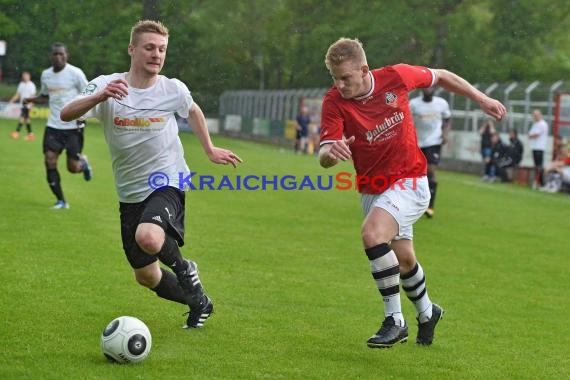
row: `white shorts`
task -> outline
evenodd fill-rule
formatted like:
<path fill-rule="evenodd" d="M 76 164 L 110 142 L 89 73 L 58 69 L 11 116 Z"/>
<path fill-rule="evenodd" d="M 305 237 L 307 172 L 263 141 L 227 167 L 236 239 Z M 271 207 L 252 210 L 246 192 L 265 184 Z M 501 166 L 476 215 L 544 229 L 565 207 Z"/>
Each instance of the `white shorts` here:
<path fill-rule="evenodd" d="M 429 205 L 430 197 L 429 185 L 426 176 L 415 178 L 406 178 L 402 185 L 397 184 L 380 194 L 361 194 L 361 204 L 365 217 L 372 209 L 372 207 L 378 207 L 383 209 L 390 213 L 395 219 L 399 226 L 398 235 L 393 239 L 397 240 L 404 239 L 411 240 L 413 237 L 413 225 L 424 213 Z"/>

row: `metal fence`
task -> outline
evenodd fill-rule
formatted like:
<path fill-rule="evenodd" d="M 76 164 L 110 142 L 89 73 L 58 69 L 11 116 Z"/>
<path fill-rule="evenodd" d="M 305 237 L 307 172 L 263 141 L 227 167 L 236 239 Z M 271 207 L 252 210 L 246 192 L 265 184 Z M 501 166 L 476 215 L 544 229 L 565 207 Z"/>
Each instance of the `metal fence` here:
<path fill-rule="evenodd" d="M 543 83 L 536 81 L 528 83 L 517 82 L 507 83 L 474 84 L 477 88 L 490 96 L 503 102 L 509 112 L 507 117 L 497 125 L 498 131 L 505 132 L 513 127 L 521 133 L 526 133 L 532 123 L 531 113 L 535 109 L 541 110 L 547 123 L 552 126 L 555 102 L 555 95 L 557 91 L 570 91 L 569 85 L 560 80 L 553 83 Z M 227 115 L 237 115 L 250 119 L 262 119 L 284 123 L 288 120 L 294 120 L 298 112 L 301 101 L 306 98 L 322 97 L 327 92 L 327 88 L 315 89 L 278 90 L 258 91 L 252 90 L 226 91 L 221 95 L 219 108 L 220 126 L 224 131 L 224 125 L 223 121 Z M 452 110 L 452 126 L 453 130 L 476 131 L 486 117 L 472 101 L 464 97 L 449 93 L 440 88 L 435 93 L 448 101 Z M 415 91 L 410 94 L 410 98 L 419 95 L 419 91 Z"/>

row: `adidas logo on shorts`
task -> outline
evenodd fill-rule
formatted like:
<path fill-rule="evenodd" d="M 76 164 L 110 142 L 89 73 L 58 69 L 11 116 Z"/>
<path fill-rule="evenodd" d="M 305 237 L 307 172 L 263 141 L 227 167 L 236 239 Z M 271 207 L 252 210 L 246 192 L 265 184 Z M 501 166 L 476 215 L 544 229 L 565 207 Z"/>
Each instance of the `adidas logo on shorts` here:
<path fill-rule="evenodd" d="M 163 223 L 161 217 L 157 215 L 157 216 L 152 217 L 152 219 L 158 221 L 159 223 Z"/>

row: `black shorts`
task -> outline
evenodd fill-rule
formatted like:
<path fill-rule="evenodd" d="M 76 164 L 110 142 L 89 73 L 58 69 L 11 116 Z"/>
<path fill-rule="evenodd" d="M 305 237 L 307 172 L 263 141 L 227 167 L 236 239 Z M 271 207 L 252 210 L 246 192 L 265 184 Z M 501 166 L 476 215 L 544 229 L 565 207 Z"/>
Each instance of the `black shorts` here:
<path fill-rule="evenodd" d="M 428 164 L 433 165 L 439 165 L 441 154 L 441 145 L 432 145 L 434 146 L 430 146 L 422 148 L 421 149 L 423 153 L 426 158 Z"/>
<path fill-rule="evenodd" d="M 78 154 L 82 152 L 84 137 L 83 128 L 72 129 L 68 130 L 62 130 L 50 127 L 46 127 L 44 132 L 43 145 L 43 149 L 44 155 L 48 150 L 60 154 L 65 148 L 68 159 L 78 159 Z"/>
<path fill-rule="evenodd" d="M 146 200 L 138 203 L 128 203 L 120 202 L 119 206 L 121 225 L 121 233 L 124 252 L 132 268 L 136 269 L 144 267 L 156 261 L 156 256 L 148 254 L 141 249 L 136 242 L 135 235 L 138 225 L 142 223 L 152 223 L 162 227 L 167 235 L 175 239 L 180 247 L 184 245 L 184 237 L 185 193 L 178 189 L 171 186 L 153 191 Z"/>
<path fill-rule="evenodd" d="M 20 110 L 20 118 L 27 119 L 29 118 L 29 114 L 30 110 L 27 106 L 22 106 Z"/>

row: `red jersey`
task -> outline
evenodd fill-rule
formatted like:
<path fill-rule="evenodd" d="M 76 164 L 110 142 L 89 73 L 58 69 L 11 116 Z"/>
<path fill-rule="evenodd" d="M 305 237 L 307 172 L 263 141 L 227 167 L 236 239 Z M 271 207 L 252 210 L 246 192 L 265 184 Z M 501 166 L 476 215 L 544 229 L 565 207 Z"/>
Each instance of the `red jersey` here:
<path fill-rule="evenodd" d="M 435 78 L 434 73 L 426 67 L 399 64 L 392 66 L 387 66 L 370 72 L 372 84 L 370 92 L 358 98 L 344 99 L 334 85 L 325 95 L 322 106 L 320 139 L 322 145 L 341 140 L 344 134 L 347 139 L 355 135 L 355 141 L 349 146 L 357 175 L 370 177 L 381 176 L 389 181 L 404 177 L 409 178 L 427 175 L 427 162 L 418 145 L 413 119 L 409 106 L 408 92 L 417 88 L 425 88 L 433 85 Z M 369 183 L 359 187 L 360 193 L 375 194 L 383 192 Z"/>

